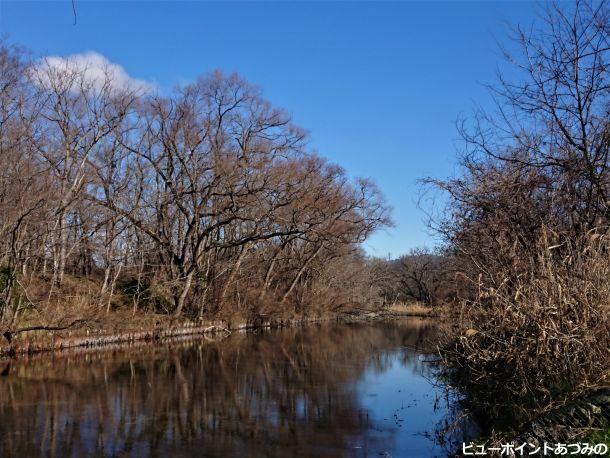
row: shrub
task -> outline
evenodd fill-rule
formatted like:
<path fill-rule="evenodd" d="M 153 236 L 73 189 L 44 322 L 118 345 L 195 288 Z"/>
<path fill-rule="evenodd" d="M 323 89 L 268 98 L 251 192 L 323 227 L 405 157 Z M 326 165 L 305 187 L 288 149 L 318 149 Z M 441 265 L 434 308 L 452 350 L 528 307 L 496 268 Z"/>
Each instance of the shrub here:
<path fill-rule="evenodd" d="M 491 416 L 515 417 L 526 419 L 544 411 L 570 396 L 575 396 L 600 383 L 609 375 L 610 359 L 610 330 L 608 320 L 610 301 L 610 234 L 594 231 L 575 241 L 544 230 L 537 243 L 532 246 L 519 248 L 516 244 L 505 248 L 513 252 L 512 261 L 505 270 L 495 272 L 495 281 L 479 275 L 476 298 L 465 306 L 464 325 L 467 330 L 444 353 L 452 377 L 460 385 L 475 393 L 475 406 L 481 408 Z"/>

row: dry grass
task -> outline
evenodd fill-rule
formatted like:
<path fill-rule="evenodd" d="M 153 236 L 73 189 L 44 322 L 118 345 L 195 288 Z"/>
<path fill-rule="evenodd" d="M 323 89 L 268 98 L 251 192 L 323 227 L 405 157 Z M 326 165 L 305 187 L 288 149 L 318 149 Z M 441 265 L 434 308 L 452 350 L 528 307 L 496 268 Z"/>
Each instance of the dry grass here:
<path fill-rule="evenodd" d="M 386 311 L 393 314 L 417 316 L 434 316 L 439 315 L 440 308 L 428 306 L 419 302 L 413 302 L 407 303 L 399 302 L 391 305 L 385 308 Z"/>
<path fill-rule="evenodd" d="M 455 379 L 477 393 L 476 398 L 493 415 L 507 415 L 507 409 L 512 409 L 517 418 L 526 419 L 545 411 L 571 397 L 577 396 L 588 389 L 605 383 L 610 369 L 610 332 L 608 320 L 608 306 L 610 302 L 610 238 L 608 234 L 590 234 L 577 242 L 562 239 L 546 230 L 536 246 L 514 254 L 512 261 L 505 271 L 496 270 L 497 277 L 492 281 L 481 276 L 478 287 L 478 297 L 465 308 L 464 333 L 445 354 Z"/>

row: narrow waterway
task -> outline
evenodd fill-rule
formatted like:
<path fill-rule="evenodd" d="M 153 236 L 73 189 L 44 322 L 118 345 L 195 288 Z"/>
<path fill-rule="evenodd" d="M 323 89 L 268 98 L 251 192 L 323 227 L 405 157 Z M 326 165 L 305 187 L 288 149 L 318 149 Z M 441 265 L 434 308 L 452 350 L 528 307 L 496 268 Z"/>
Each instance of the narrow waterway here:
<path fill-rule="evenodd" d="M 235 335 L 221 341 L 195 340 L 149 344 L 92 353 L 73 352 L 0 362 L 0 457 L 124 456 L 216 456 L 220 457 L 349 456 L 422 457 L 446 456 L 459 433 L 451 425 L 459 413 L 435 379 L 434 346 L 440 332 L 436 323 L 416 318 L 390 322 L 322 325 Z"/>

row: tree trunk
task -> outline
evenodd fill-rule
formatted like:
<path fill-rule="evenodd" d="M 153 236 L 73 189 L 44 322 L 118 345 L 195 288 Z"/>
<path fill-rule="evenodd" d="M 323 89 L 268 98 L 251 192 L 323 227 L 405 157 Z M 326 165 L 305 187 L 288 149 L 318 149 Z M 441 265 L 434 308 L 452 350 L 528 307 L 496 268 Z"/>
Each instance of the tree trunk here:
<path fill-rule="evenodd" d="M 299 270 L 297 274 L 291 283 L 288 289 L 284 294 L 281 301 L 281 304 L 285 304 L 286 301 L 294 289 L 299 280 L 307 267 L 312 260 L 316 257 L 321 250 L 324 244 L 320 244 L 316 250 L 308 257 Z"/>
<path fill-rule="evenodd" d="M 187 297 L 191 287 L 194 274 L 194 270 L 191 270 L 186 276 L 186 280 L 183 289 L 176 302 L 176 308 L 174 312 L 174 316 L 180 316 L 184 307 L 185 303 Z"/>
<path fill-rule="evenodd" d="M 231 272 L 224 286 L 219 303 L 219 308 L 222 308 L 227 297 L 230 285 L 234 280 L 238 272 L 243 261 L 251 246 L 251 244 L 246 244 L 239 255 Z"/>

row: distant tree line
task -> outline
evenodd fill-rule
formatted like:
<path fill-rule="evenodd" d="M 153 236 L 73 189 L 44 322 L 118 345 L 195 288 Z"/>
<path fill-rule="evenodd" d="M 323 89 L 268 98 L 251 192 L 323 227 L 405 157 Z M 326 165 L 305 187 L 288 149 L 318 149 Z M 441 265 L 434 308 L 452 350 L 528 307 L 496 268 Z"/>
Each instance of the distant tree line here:
<path fill-rule="evenodd" d="M 457 296 L 457 285 L 452 262 L 452 258 L 441 250 L 434 251 L 426 248 L 414 248 L 406 254 L 394 259 L 386 259 L 378 258 L 369 260 L 369 264 L 374 277 L 377 293 L 385 305 L 417 303 L 429 306 L 446 305 L 455 301 Z"/>
<path fill-rule="evenodd" d="M 359 245 L 377 229 L 390 223 L 388 208 L 376 186 L 366 179 L 349 179 L 344 170 L 308 150 L 306 132 L 294 125 L 288 115 L 263 99 L 260 90 L 236 76 L 214 72 L 165 96 L 127 84 L 119 85 L 111 68 L 93 77 L 87 69 L 69 62 L 32 61 L 26 51 L 4 42 L 0 49 L 0 317 L 11 320 L 22 310 L 63 295 L 75 277 L 94 280 L 96 287 L 87 287 L 100 306 L 110 309 L 127 297 L 134 309 L 149 308 L 174 314 L 196 316 L 228 310 L 260 314 L 278 307 L 298 310 L 310 304 L 331 307 L 354 301 L 351 275 L 361 274 L 365 261 Z M 321 286 L 335 280 L 333 291 Z"/>

